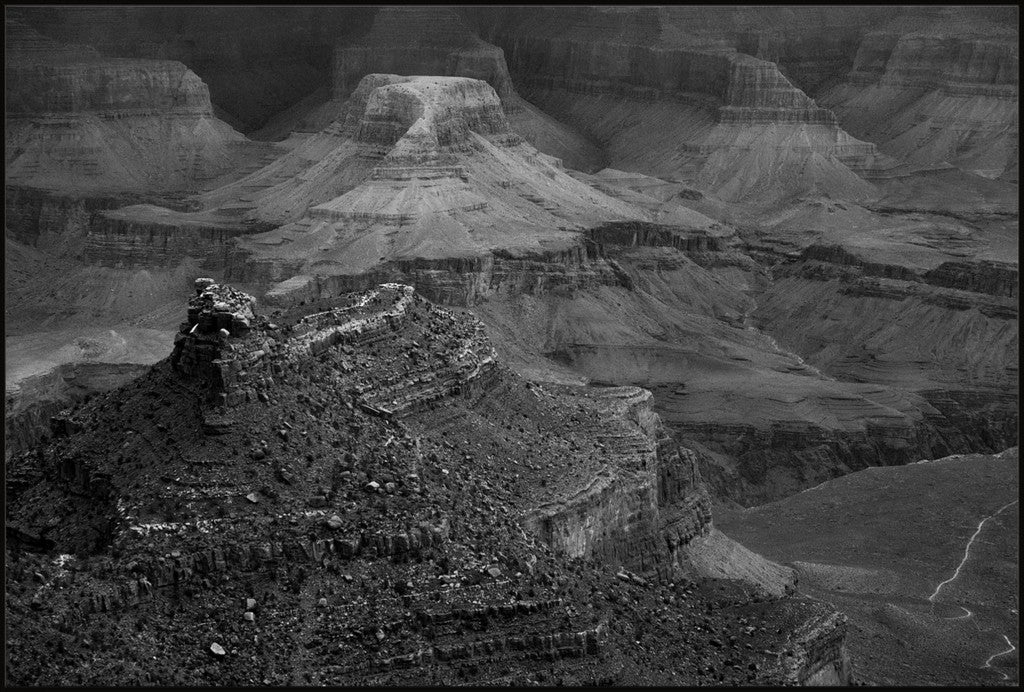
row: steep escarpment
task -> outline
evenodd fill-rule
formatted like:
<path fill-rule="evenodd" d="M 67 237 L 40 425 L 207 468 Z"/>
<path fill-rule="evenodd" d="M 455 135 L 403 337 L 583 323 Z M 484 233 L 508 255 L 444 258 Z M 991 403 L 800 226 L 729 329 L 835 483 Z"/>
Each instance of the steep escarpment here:
<path fill-rule="evenodd" d="M 871 187 L 852 171 L 867 174 L 887 165 L 870 144 L 852 138 L 839 127 L 832 112 L 821 107 L 782 76 L 775 64 L 669 29 L 656 10 L 546 8 L 538 12 L 511 14 L 507 23 L 490 28 L 495 34 L 486 36 L 504 48 L 514 78 L 529 100 L 603 143 L 612 167 L 695 183 L 729 201 L 770 201 L 802 189 L 818 188 L 839 196 L 862 197 L 871 194 Z"/>
<path fill-rule="evenodd" d="M 1018 410 L 1014 397 L 1018 381 L 1017 284 L 1017 264 L 986 261 L 946 262 L 919 273 L 902 266 L 877 264 L 836 248 L 811 247 L 795 262 L 776 269 L 772 286 L 760 301 L 755 317 L 760 325 L 824 372 L 844 380 L 885 383 L 918 393 L 941 411 L 951 425 L 972 441 L 966 449 L 994 451 L 1017 443 Z"/>
<path fill-rule="evenodd" d="M 410 288 L 392 284 L 349 298 L 326 312 L 280 312 L 271 324 L 246 295 L 201 279 L 173 355 L 137 381 L 97 398 L 62 419 L 61 438 L 18 464 L 36 467 L 36 478 L 10 495 L 8 537 L 17 550 L 7 556 L 12 585 L 7 605 L 12 679 L 270 683 L 297 680 L 330 684 L 475 681 L 583 683 L 675 680 L 793 683 L 843 659 L 818 650 L 846 634 L 843 618 L 816 603 L 760 596 L 739 585 L 676 576 L 672 582 L 592 559 L 573 559 L 529 530 L 528 516 L 537 500 L 577 484 L 581 467 L 635 463 L 623 441 L 645 441 L 655 421 L 634 392 L 586 393 L 537 391 L 496 363 L 480 325 L 420 300 Z M 691 467 L 669 454 L 659 502 L 677 501 L 700 489 Z M 585 430 L 618 419 L 621 442 L 588 438 Z M 158 647 L 188 658 L 190 666 L 166 668 L 149 654 Z M 173 632 L 151 620 L 160 609 L 174 614 Z M 649 654 L 670 662 L 662 671 L 642 664 Z M 67 640 L 63 627 L 86 633 L 87 639 Z M 57 559 L 21 551 L 61 551 Z M 109 437 L 126 440 L 112 456 Z M 789 647 L 791 658 L 771 653 Z"/>
<path fill-rule="evenodd" d="M 100 8 L 48 8 L 24 7 L 8 11 L 49 37 L 61 42 L 86 44 L 109 57 L 173 60 L 186 64 L 210 87 L 211 99 L 219 117 L 246 134 L 265 126 L 271 118 L 316 90 L 329 87 L 333 43 L 366 30 L 374 12 L 370 7 L 160 7 L 125 6 Z"/>
<path fill-rule="evenodd" d="M 835 203 L 806 203 L 770 219 L 759 239 L 765 261 L 774 264 L 770 280 L 752 316 L 755 324 L 828 375 L 844 381 L 885 385 L 922 397 L 946 419 L 946 431 L 955 431 L 969 443 L 949 451 L 995 451 L 1016 443 L 1018 414 L 1015 396 L 1018 381 L 1017 286 L 1018 279 L 1016 223 L 976 217 L 972 222 L 946 215 L 879 213 Z"/>
<path fill-rule="evenodd" d="M 543 379 L 583 375 L 600 384 L 640 385 L 654 392 L 653 406 L 675 438 L 700 451 L 696 460 L 716 493 L 745 503 L 770 500 L 866 464 L 903 464 L 931 451 L 967 450 L 982 442 L 972 427 L 945 418 L 957 409 L 903 390 L 904 382 L 877 383 L 873 378 L 842 382 L 827 376 L 749 325 L 745 317 L 756 309 L 750 295 L 765 278 L 757 273 L 756 264 L 724 243 L 690 246 L 672 233 L 639 224 L 618 224 L 593 231 L 592 237 L 601 241 L 598 250 L 562 276 L 584 278 L 603 266 L 605 280 L 532 284 L 530 290 L 480 292 L 472 309 L 488 325 L 503 356 L 519 370 Z M 555 359 L 565 370 L 542 366 L 544 357 Z M 538 269 L 522 266 L 520 285 Z"/>
<path fill-rule="evenodd" d="M 865 34 L 846 82 L 821 95 L 822 102 L 834 110 L 848 129 L 857 136 L 877 143 L 883 151 L 921 169 L 947 164 L 990 179 L 1011 174 L 1018 148 L 1018 40 L 1016 11 L 1008 7 L 1002 16 L 989 16 L 963 8 L 946 8 L 937 12 L 909 10 L 882 29 Z"/>
<path fill-rule="evenodd" d="M 377 11 L 371 30 L 354 45 L 339 47 L 334 59 L 333 98 L 340 100 L 347 98 L 365 75 L 370 73 L 421 74 L 470 77 L 488 82 L 502 99 L 514 92 L 501 50 L 474 36 L 456 11 L 446 8 L 383 8 Z"/>
<path fill-rule="evenodd" d="M 62 48 L 18 22 L 5 26 L 9 47 L 5 62 L 5 97 L 7 105 L 5 136 L 5 182 L 9 185 L 83 192 L 182 190 L 238 164 L 245 138 L 213 116 L 206 85 L 180 62 L 105 58 L 90 49 Z"/>
<path fill-rule="evenodd" d="M 899 14 L 899 7 L 743 6 L 684 6 L 646 7 L 638 22 L 633 18 L 619 16 L 621 21 L 604 19 L 603 29 L 599 18 L 590 17 L 587 22 L 574 23 L 574 30 L 582 36 L 598 36 L 614 22 L 618 39 L 639 44 L 655 30 L 677 42 L 698 47 L 730 47 L 748 55 L 778 64 L 783 74 L 800 89 L 813 96 L 821 85 L 844 78 L 852 65 L 857 46 L 864 33 Z M 499 8 L 468 8 L 463 11 L 484 35 L 493 35 L 504 24 L 516 21 L 519 9 L 511 7 Z"/>

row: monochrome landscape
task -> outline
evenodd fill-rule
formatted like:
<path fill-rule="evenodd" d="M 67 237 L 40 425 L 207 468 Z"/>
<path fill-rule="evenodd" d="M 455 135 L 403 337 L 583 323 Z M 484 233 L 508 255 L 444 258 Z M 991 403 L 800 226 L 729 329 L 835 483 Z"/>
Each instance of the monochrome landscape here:
<path fill-rule="evenodd" d="M 5 276 L 6 684 L 14 686 L 1019 685 L 1018 7 L 1014 6 L 5 6 Z"/>

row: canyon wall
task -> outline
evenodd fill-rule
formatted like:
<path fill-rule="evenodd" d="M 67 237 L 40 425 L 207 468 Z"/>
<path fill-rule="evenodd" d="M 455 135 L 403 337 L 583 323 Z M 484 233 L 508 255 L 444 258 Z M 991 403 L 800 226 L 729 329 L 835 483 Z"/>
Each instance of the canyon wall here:
<path fill-rule="evenodd" d="M 82 362 L 66 364 L 42 375 L 20 381 L 16 391 L 7 391 L 5 395 L 5 459 L 29 450 L 46 440 L 52 434 L 51 419 L 68 407 L 86 400 L 96 394 L 114 389 L 142 373 L 149 366 L 130 364 L 115 364 Z"/>
<path fill-rule="evenodd" d="M 969 443 L 955 448 L 997 451 L 1017 443 L 1018 412 L 1013 396 L 1017 386 L 1017 264 L 989 261 L 944 262 L 925 271 L 877 263 L 838 249 L 812 246 L 798 260 L 777 267 L 773 284 L 761 300 L 755 315 L 760 325 L 826 373 L 846 380 L 888 382 L 919 394 L 946 419 L 945 431 L 957 430 Z M 817 316 L 828 315 L 827 321 L 808 317 L 811 303 Z"/>
<path fill-rule="evenodd" d="M 270 118 L 310 93 L 329 86 L 333 44 L 341 38 L 366 30 L 373 13 L 372 8 L 228 7 L 114 7 L 108 8 L 19 8 L 19 16 L 37 30 L 58 41 L 91 45 L 104 56 L 182 61 L 209 86 L 218 117 L 246 134 L 264 126 Z"/>
<path fill-rule="evenodd" d="M 1013 168 L 1018 146 L 1018 112 L 1017 103 L 1019 72 L 1017 17 L 1012 9 L 982 13 L 960 8 L 944 8 L 931 11 L 907 9 L 885 27 L 865 34 L 846 81 L 821 94 L 821 101 L 834 110 L 852 133 L 878 143 L 883 151 L 910 162 L 917 169 L 951 164 L 966 171 L 992 178 L 1008 175 L 1015 180 Z"/>
<path fill-rule="evenodd" d="M 663 18 L 656 9 L 603 8 L 595 11 L 578 8 L 544 8 L 532 13 L 507 12 L 504 24 L 487 24 L 485 37 L 504 48 L 512 76 L 526 97 L 554 116 L 603 143 L 611 167 L 684 181 L 729 201 L 770 202 L 801 190 L 818 189 L 846 199 L 871 196 L 873 188 L 859 177 L 872 175 L 892 164 L 869 143 L 857 140 L 841 129 L 832 111 L 820 106 L 781 74 L 776 64 L 741 53 L 726 42 L 686 33 Z"/>
<path fill-rule="evenodd" d="M 90 48 L 60 45 L 16 21 L 6 24 L 8 48 L 5 58 L 5 96 L 7 104 L 5 136 L 5 182 L 10 185 L 95 193 L 118 191 L 152 191 L 188 188 L 239 163 L 237 146 L 246 140 L 213 114 L 206 85 L 180 62 L 104 58 Z"/>

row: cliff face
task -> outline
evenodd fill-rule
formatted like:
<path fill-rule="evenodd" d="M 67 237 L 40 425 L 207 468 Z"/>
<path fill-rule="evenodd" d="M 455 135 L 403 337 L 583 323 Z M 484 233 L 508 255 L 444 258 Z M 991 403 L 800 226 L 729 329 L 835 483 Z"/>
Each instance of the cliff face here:
<path fill-rule="evenodd" d="M 853 133 L 877 142 L 886 152 L 909 161 L 915 168 L 949 164 L 989 178 L 1002 176 L 1016 158 L 1017 145 L 1018 43 L 1015 17 L 990 18 L 958 8 L 948 8 L 943 12 L 930 15 L 908 11 L 884 29 L 865 34 L 846 82 L 822 95 L 822 101 L 834 110 Z"/>
<path fill-rule="evenodd" d="M 98 57 L 70 64 L 28 62 L 10 64 L 5 70 L 7 107 L 7 116 L 22 116 L 40 113 L 61 114 L 76 114 L 89 111 L 103 111 L 111 117 L 153 114 L 170 111 L 175 114 L 212 115 L 208 90 L 198 76 L 177 62 L 163 61 L 102 59 Z"/>
<path fill-rule="evenodd" d="M 104 55 L 113 57 L 173 60 L 187 64 L 209 87 L 218 116 L 245 134 L 265 125 L 272 116 L 319 88 L 330 87 L 332 45 L 341 38 L 365 30 L 372 16 L 372 8 L 194 7 L 27 8 L 16 10 L 21 19 L 37 30 L 58 41 L 90 45 Z"/>
<path fill-rule="evenodd" d="M 6 27 L 10 48 L 5 59 L 5 94 L 7 105 L 5 144 L 6 184 L 67 190 L 107 191 L 149 191 L 187 188 L 238 163 L 243 137 L 213 116 L 207 88 L 199 78 L 179 62 L 102 58 L 92 50 L 61 46 L 15 21 Z"/>
<path fill-rule="evenodd" d="M 955 430 L 969 442 L 959 449 L 996 451 L 1017 443 L 1018 413 L 1012 395 L 1017 386 L 1017 351 L 1016 265 L 989 261 L 943 262 L 930 269 L 915 271 L 902 266 L 877 263 L 838 248 L 811 247 L 797 261 L 777 268 L 772 286 L 764 296 L 755 315 L 761 325 L 823 371 L 843 379 L 890 383 L 918 393 L 945 417 L 945 432 Z M 817 315 L 829 315 L 829 321 L 811 320 L 802 312 L 813 304 Z"/>
<path fill-rule="evenodd" d="M 505 49 L 512 75 L 527 97 L 552 114 L 604 143 L 611 167 L 687 181 L 730 201 L 769 202 L 797 191 L 816 187 L 836 196 L 854 198 L 869 196 L 873 189 L 853 172 L 869 174 L 888 165 L 869 143 L 855 140 L 839 127 L 833 112 L 821 107 L 783 76 L 775 64 L 739 53 L 730 46 L 683 32 L 653 10 L 546 8 L 535 13 L 509 14 L 507 23 L 489 27 L 489 37 Z"/>

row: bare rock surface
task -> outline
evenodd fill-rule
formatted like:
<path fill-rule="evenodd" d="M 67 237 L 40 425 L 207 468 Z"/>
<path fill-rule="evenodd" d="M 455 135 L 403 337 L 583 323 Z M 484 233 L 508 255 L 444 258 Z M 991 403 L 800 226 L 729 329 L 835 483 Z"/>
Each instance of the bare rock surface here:
<path fill-rule="evenodd" d="M 495 360 L 481 324 L 423 301 L 410 287 L 390 283 L 343 300 L 327 312 L 291 311 L 268 318 L 254 310 L 251 296 L 202 279 L 172 354 L 140 379 L 54 419 L 55 443 L 12 462 L 8 538 L 19 547 L 8 555 L 11 679 L 26 683 L 52 680 L 253 684 L 295 681 L 327 684 L 478 681 L 590 683 L 691 681 L 800 683 L 822 676 L 848 681 L 844 617 L 817 604 L 768 595 L 784 591 L 789 572 L 737 547 L 712 559 L 720 576 L 756 576 L 759 586 L 705 579 L 696 536 L 722 537 L 711 528 L 707 497 L 691 454 L 664 435 L 643 390 L 539 387 L 523 382 Z M 189 665 L 169 667 L 149 654 L 173 642 Z M 586 479 L 622 486 L 620 493 L 579 492 Z M 125 439 L 115 458 L 108 453 L 112 438 Z M 160 612 L 174 614 L 173 629 L 160 624 Z M 53 616 L 75 635 L 47 624 Z"/>
<path fill-rule="evenodd" d="M 344 37 L 365 31 L 373 15 L 373 8 L 365 7 L 209 6 L 180 7 L 130 5 L 101 7 L 24 7 L 8 10 L 34 29 L 59 42 L 87 44 L 108 57 L 175 60 L 186 64 L 209 86 L 215 115 L 246 135 L 256 135 L 274 116 L 321 87 L 329 87 L 333 44 Z"/>

